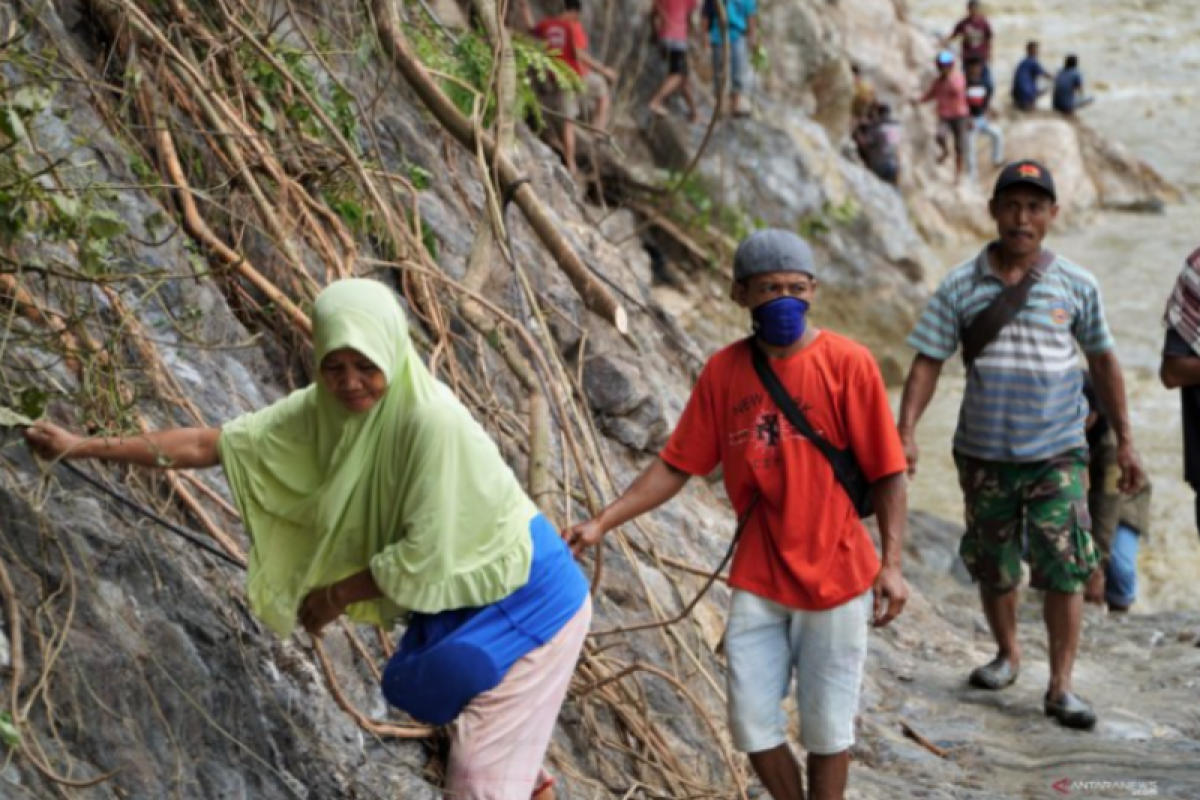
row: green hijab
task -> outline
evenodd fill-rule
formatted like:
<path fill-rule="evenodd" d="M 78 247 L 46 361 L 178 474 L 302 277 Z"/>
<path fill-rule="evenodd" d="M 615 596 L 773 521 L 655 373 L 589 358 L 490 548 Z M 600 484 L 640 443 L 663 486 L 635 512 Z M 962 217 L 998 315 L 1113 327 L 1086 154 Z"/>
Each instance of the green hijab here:
<path fill-rule="evenodd" d="M 220 458 L 252 544 L 249 560 L 248 593 L 253 611 L 280 635 L 288 635 L 296 625 L 299 604 L 308 592 L 368 568 L 386 597 L 350 606 L 348 616 L 359 622 L 390 624 L 398 614 L 487 605 L 505 597 L 527 582 L 532 555 L 529 524 L 537 512 L 492 440 L 450 390 L 431 375 L 412 346 L 404 313 L 390 289 L 373 280 L 351 279 L 331 283 L 317 298 L 313 314 L 316 365 L 330 352 L 349 347 L 370 359 L 387 378 L 387 391 L 370 410 L 350 413 L 319 381 L 258 412 L 247 414 L 225 425 L 219 440 Z"/>

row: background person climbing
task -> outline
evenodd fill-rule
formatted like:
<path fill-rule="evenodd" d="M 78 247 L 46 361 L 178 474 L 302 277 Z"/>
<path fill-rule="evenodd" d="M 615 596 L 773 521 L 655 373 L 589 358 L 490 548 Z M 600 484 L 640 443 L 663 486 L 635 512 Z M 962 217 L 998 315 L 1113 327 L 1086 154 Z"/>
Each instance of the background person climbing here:
<path fill-rule="evenodd" d="M 666 62 L 667 76 L 647 105 L 651 113 L 662 116 L 668 113 L 662 103 L 678 92 L 688 108 L 688 121 L 695 122 L 698 117 L 696 104 L 691 89 L 688 60 L 689 42 L 694 14 L 698 5 L 698 0 L 654 0 L 653 22 L 659 47 Z"/>
<path fill-rule="evenodd" d="M 178 470 L 222 465 L 251 541 L 247 591 L 253 612 L 280 636 L 288 636 L 299 622 L 314 638 L 345 613 L 355 622 L 391 625 L 402 612 L 411 613 L 404 637 L 383 673 L 382 692 L 391 703 L 425 722 L 452 725 L 446 794 L 458 800 L 526 800 L 549 781 L 540 767 L 592 615 L 587 582 L 559 536 L 522 489 L 492 440 L 448 388 L 432 377 L 412 346 L 404 314 L 391 290 L 373 280 L 351 279 L 329 285 L 314 305 L 314 346 L 318 380 L 263 410 L 239 417 L 220 428 L 174 429 L 130 437 L 81 438 L 43 420 L 25 434 L 31 447 L 44 458 L 86 458 Z"/>
<path fill-rule="evenodd" d="M 983 78 L 988 84 L 992 83 L 990 66 L 992 54 L 993 30 L 983 11 L 980 0 L 971 0 L 967 4 L 965 17 L 958 21 L 950 34 L 942 42 L 943 48 L 949 48 L 955 39 L 962 39 L 960 55 L 964 64 L 974 59 L 982 63 Z"/>
<path fill-rule="evenodd" d="M 938 150 L 938 164 L 943 162 L 949 157 L 952 147 L 955 158 L 956 178 L 963 172 L 967 132 L 969 124 L 969 111 L 967 102 L 965 78 L 957 69 L 954 54 L 948 51 L 943 51 L 936 56 L 937 75 L 924 94 L 913 100 L 914 104 L 935 101 L 938 120 L 936 139 Z"/>
<path fill-rule="evenodd" d="M 730 101 L 727 112 L 734 117 L 748 116 L 750 112 L 743 107 L 743 96 L 751 76 L 750 55 L 757 45 L 758 21 L 758 9 L 757 0 L 723 0 L 730 52 L 729 57 Z M 725 75 L 725 36 L 715 0 L 705 0 L 703 15 L 712 51 L 714 95 L 721 98 L 726 90 Z"/>
<path fill-rule="evenodd" d="M 997 168 L 1003 164 L 1003 152 L 1004 140 L 1002 131 L 994 120 L 995 113 L 991 103 L 995 89 L 985 74 L 985 64 L 975 59 L 966 61 L 966 92 L 970 118 L 966 149 L 968 173 L 973 180 L 978 177 L 977 160 L 977 140 L 980 135 L 988 136 L 991 143 L 990 153 L 992 165 Z"/>
<path fill-rule="evenodd" d="M 611 88 L 618 80 L 618 73 L 593 57 L 588 50 L 588 38 L 581 18 L 582 0 L 562 0 L 563 10 L 559 15 L 535 21 L 527 0 L 517 0 L 524 26 L 536 37 L 544 41 L 550 50 L 577 74 L 583 82 L 582 99 L 573 92 L 557 86 L 552 88 L 554 109 L 562 115 L 561 128 L 564 163 L 573 176 L 578 174 L 575 120 L 587 117 L 592 125 L 602 130 L 606 130 L 611 106 Z"/>
<path fill-rule="evenodd" d="M 900 568 L 906 520 L 905 460 L 877 363 L 866 348 L 840 335 L 808 325 L 807 312 L 817 295 L 816 266 L 809 246 L 794 233 L 764 229 L 743 240 L 734 257 L 732 299 L 752 316 L 755 337 L 729 345 L 709 359 L 665 448 L 621 496 L 590 521 L 569 528 L 564 535 L 576 551 L 599 544 L 607 532 L 669 501 L 693 475 L 707 475 L 721 464 L 727 493 L 742 522 L 729 580 L 732 592 L 726 638 L 729 725 L 735 746 L 748 754 L 756 773 L 775 800 L 805 798 L 800 770 L 787 741 L 787 720 L 781 704 L 795 675 L 802 747 L 807 751 L 808 799 L 833 800 L 844 797 L 867 644 L 868 623 L 884 627 L 903 611 L 909 592 Z M 822 451 L 787 421 L 755 371 L 753 348 L 758 348 L 817 433 L 838 448 L 848 448 L 872 487 L 883 550 L 882 564 L 852 502 Z"/>

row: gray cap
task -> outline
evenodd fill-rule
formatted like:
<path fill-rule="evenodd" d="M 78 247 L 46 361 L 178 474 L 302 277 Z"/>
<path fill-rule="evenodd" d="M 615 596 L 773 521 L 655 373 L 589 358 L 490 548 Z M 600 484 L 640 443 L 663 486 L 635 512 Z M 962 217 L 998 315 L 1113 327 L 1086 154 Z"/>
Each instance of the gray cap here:
<path fill-rule="evenodd" d="M 734 281 L 743 281 L 755 275 L 776 272 L 801 272 L 815 277 L 815 261 L 810 247 L 801 237 L 787 230 L 775 229 L 763 229 L 755 232 L 742 241 L 734 256 Z"/>

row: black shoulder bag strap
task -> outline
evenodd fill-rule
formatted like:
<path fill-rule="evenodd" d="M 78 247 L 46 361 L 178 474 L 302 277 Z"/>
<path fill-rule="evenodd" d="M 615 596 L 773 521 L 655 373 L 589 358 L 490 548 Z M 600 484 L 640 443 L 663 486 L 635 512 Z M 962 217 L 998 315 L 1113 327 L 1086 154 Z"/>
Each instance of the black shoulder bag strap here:
<path fill-rule="evenodd" d="M 1038 261 L 1017 284 L 1005 287 L 993 301 L 975 317 L 962 333 L 962 359 L 969 370 L 983 350 L 995 340 L 1005 326 L 1012 322 L 1026 305 L 1033 288 L 1044 276 L 1056 257 L 1053 252 L 1043 249 Z M 979 257 L 986 259 L 988 250 Z"/>
<path fill-rule="evenodd" d="M 776 405 L 793 427 L 816 446 L 829 462 L 838 481 L 845 490 L 860 518 L 866 518 L 874 514 L 871 486 L 854 456 L 848 449 L 838 449 L 816 432 L 788 393 L 756 342 L 751 338 L 748 343 L 753 355 L 754 366 L 761 382 Z"/>

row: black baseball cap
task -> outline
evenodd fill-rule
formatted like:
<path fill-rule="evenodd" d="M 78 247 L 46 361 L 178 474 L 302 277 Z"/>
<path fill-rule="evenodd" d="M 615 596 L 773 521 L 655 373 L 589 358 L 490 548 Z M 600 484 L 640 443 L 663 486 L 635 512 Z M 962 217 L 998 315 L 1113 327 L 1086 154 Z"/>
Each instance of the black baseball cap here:
<path fill-rule="evenodd" d="M 994 200 L 1006 189 L 1019 185 L 1028 185 L 1040 189 L 1049 195 L 1052 200 L 1057 202 L 1056 190 L 1053 178 L 1049 170 L 1040 162 L 1033 160 L 1022 160 L 1007 164 L 998 176 L 992 196 Z"/>

